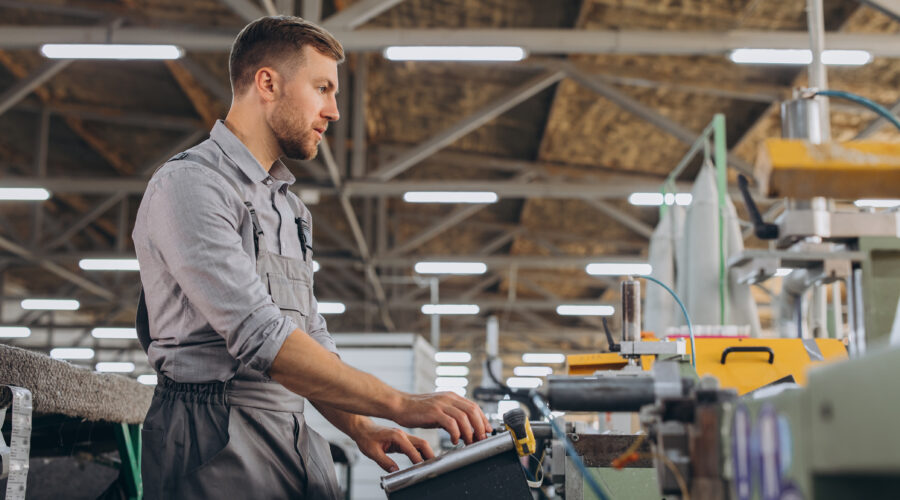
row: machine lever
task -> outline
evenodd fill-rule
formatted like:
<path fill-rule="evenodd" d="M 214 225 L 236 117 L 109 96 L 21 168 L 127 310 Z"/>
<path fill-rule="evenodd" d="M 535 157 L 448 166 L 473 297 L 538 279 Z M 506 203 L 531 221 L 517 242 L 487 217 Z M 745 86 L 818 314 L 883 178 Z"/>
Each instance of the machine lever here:
<path fill-rule="evenodd" d="M 762 240 L 770 240 L 777 239 L 779 234 L 779 229 L 777 225 L 764 222 L 756 204 L 752 198 L 749 189 L 749 180 L 743 175 L 738 175 L 738 185 L 743 197 L 751 219 L 756 237 Z"/>
<path fill-rule="evenodd" d="M 751 352 L 768 353 L 769 357 L 768 361 L 769 365 L 774 363 L 774 352 L 770 347 L 764 346 L 732 346 L 723 350 L 721 358 L 721 364 L 725 365 L 728 354 L 732 353 Z"/>

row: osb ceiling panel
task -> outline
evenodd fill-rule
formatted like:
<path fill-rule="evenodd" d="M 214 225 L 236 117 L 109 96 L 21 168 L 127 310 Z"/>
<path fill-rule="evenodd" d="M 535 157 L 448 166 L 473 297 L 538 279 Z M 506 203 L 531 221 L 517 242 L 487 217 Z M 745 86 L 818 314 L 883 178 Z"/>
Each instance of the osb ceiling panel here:
<path fill-rule="evenodd" d="M 518 70 L 498 72 L 495 65 L 428 63 L 404 63 L 392 62 L 379 58 L 369 58 L 368 104 L 366 120 L 370 144 L 395 143 L 413 145 L 426 140 L 509 93 L 524 81 L 539 73 Z M 536 152 L 551 95 L 550 91 L 545 91 L 449 145 L 449 149 L 531 159 Z"/>
<path fill-rule="evenodd" d="M 365 27 L 452 28 L 546 28 L 571 26 L 579 9 L 580 0 L 407 0 L 383 13 L 367 23 Z"/>

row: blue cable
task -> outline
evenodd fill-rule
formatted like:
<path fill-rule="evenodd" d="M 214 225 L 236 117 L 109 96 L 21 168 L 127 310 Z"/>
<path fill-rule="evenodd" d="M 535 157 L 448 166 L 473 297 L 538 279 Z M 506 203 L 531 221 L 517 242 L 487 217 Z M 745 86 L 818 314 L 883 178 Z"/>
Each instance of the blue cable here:
<path fill-rule="evenodd" d="M 874 111 L 883 117 L 900 130 L 900 120 L 892 114 L 890 110 L 867 98 L 849 92 L 837 90 L 819 90 L 814 95 L 818 95 L 836 97 L 845 99 L 857 103 Z"/>
<path fill-rule="evenodd" d="M 691 356 L 692 367 L 696 369 L 696 356 L 695 339 L 691 320 L 684 304 L 675 292 L 668 286 L 661 281 L 648 275 L 641 275 L 638 277 L 654 282 L 662 287 L 673 297 L 680 307 L 686 321 L 688 328 L 690 337 L 692 353 Z"/>
<path fill-rule="evenodd" d="M 577 467 L 595 495 L 601 500 L 610 500 L 594 477 L 588 471 L 584 463 L 565 433 L 559 427 L 554 420 L 546 403 L 540 395 L 533 391 L 532 394 L 532 399 L 545 418 L 547 418 L 555 434 L 561 438 L 568 454 Z"/>

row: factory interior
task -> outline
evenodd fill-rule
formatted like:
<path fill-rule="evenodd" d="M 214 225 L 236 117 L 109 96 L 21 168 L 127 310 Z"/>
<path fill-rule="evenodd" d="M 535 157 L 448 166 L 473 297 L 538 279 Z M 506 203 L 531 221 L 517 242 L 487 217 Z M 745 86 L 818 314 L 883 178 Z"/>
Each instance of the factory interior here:
<path fill-rule="evenodd" d="M 147 409 L 172 382 L 158 368 L 138 332 L 149 280 L 135 229 L 145 191 L 158 168 L 208 138 L 234 106 L 228 56 L 242 27 L 265 16 L 298 16 L 327 30 L 344 47 L 333 98 L 341 117 L 322 131 L 314 160 L 282 159 L 296 181 L 287 188 L 307 207 L 315 226 L 298 232 L 314 299 L 342 363 L 376 377 L 399 394 L 454 393 L 478 405 L 493 427 L 482 440 L 458 441 L 440 426 L 407 427 L 373 413 L 374 422 L 425 440 L 436 456 L 420 461 L 392 452 L 398 471 L 382 468 L 317 405 L 306 405 L 302 418 L 328 445 L 340 499 L 799 500 L 900 499 L 900 388 L 900 231 L 900 0 L 0 0 L 0 489 L 7 499 L 163 499 L 147 470 Z M 281 495 L 233 493 L 229 498 L 276 498 Z M 198 470 L 228 466 L 214 456 Z M 206 498 L 176 490 L 167 498 Z M 321 498 L 298 490 L 290 498 Z"/>

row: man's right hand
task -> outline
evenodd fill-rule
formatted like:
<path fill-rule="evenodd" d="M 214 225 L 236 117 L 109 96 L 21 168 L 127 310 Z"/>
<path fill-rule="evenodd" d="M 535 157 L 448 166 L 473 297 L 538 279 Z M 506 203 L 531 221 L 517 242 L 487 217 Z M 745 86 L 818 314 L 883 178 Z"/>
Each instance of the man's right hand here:
<path fill-rule="evenodd" d="M 492 430 L 490 423 L 478 405 L 452 392 L 438 392 L 427 394 L 406 394 L 401 405 L 390 419 L 403 426 L 413 428 L 443 428 L 450 434 L 453 444 L 457 443 L 460 437 L 467 444 L 484 439 Z"/>

